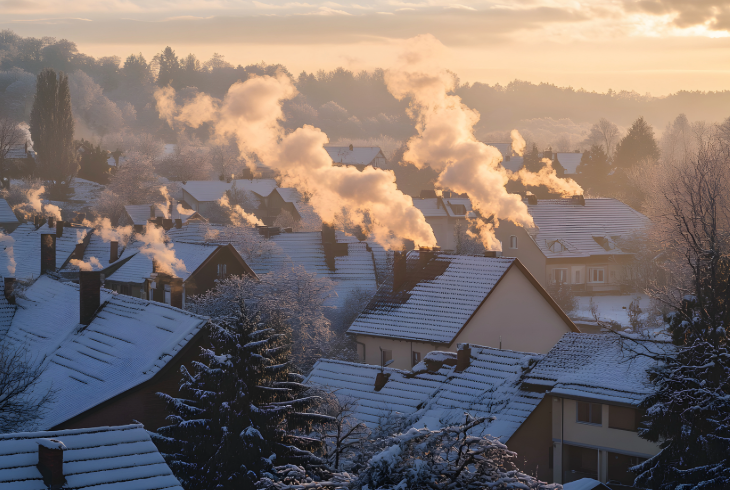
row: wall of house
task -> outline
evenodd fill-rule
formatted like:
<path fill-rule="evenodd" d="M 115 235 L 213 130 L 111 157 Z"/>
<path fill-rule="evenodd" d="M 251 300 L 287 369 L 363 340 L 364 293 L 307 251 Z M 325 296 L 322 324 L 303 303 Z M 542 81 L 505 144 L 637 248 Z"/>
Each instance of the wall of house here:
<path fill-rule="evenodd" d="M 104 287 L 112 290 L 120 294 L 124 294 L 130 296 L 146 299 L 144 288 L 144 284 L 124 283 L 116 282 L 107 280 L 104 284 Z"/>
<path fill-rule="evenodd" d="M 165 402 L 156 394 L 160 392 L 178 396 L 179 392 L 178 388 L 181 377 L 180 366 L 185 364 L 190 370 L 192 361 L 199 358 L 200 346 L 207 344 L 206 332 L 200 332 L 186 347 L 179 357 L 174 358 L 170 363 L 151 380 L 146 383 L 119 395 L 53 428 L 55 430 L 108 426 L 125 425 L 140 421 L 146 429 L 154 431 L 161 427 L 170 424 L 164 419 L 169 415 Z"/>
<path fill-rule="evenodd" d="M 551 258 L 547 260 L 546 271 L 548 284 L 554 284 L 560 274 L 556 269 L 562 269 L 567 271 L 567 283 L 575 289 L 591 292 L 608 291 L 614 291 L 620 288 L 622 279 L 625 277 L 628 257 L 595 256 L 582 258 Z M 590 269 L 599 268 L 604 269 L 604 283 L 591 282 Z M 580 273 L 578 278 L 575 274 Z"/>
<path fill-rule="evenodd" d="M 457 220 L 444 216 L 439 216 L 435 217 L 425 217 L 426 221 L 431 227 L 437 240 L 437 245 L 443 250 L 447 250 L 451 251 L 456 249 L 456 240 L 454 230 Z"/>
<path fill-rule="evenodd" d="M 517 257 L 522 263 L 538 281 L 544 288 L 548 283 L 546 277 L 546 257 L 532 239 L 524 228 L 506 220 L 500 222 L 499 227 L 495 230 L 495 234 L 502 244 L 502 253 L 503 257 Z M 510 236 L 517 236 L 517 249 L 510 248 Z"/>
<path fill-rule="evenodd" d="M 203 267 L 196 271 L 185 282 L 185 295 L 188 297 L 206 292 L 215 287 L 215 281 L 219 279 L 218 272 L 218 265 L 225 264 L 227 277 L 233 275 L 243 275 L 248 273 L 235 257 L 229 248 L 224 247 L 218 250 Z"/>
<path fill-rule="evenodd" d="M 524 472 L 532 475 L 544 481 L 552 481 L 553 476 L 551 466 L 552 429 L 551 425 L 552 419 L 552 405 L 550 397 L 546 396 L 507 442 L 508 448 L 518 454 L 517 466 Z"/>
<path fill-rule="evenodd" d="M 601 481 L 606 482 L 607 476 L 607 461 L 609 452 L 647 458 L 659 453 L 659 446 L 655 444 L 640 438 L 637 432 L 612 428 L 609 427 L 609 405 L 604 403 L 601 407 L 601 425 L 588 424 L 577 421 L 577 404 L 575 400 L 554 396 L 549 396 L 552 400 L 552 438 L 554 445 L 553 480 L 558 483 L 563 483 L 563 445 L 596 449 L 598 453 L 598 476 Z"/>
<path fill-rule="evenodd" d="M 563 335 L 571 330 L 560 315 L 517 267 L 513 266 L 504 276 L 454 341 L 453 346 L 460 342 L 526 352 L 547 353 Z"/>
<path fill-rule="evenodd" d="M 399 340 L 387 338 L 362 335 L 357 335 L 356 340 L 358 343 L 357 347 L 360 360 L 366 364 L 377 365 L 381 365 L 381 356 L 380 349 L 392 351 L 392 358 L 394 362 L 388 366 L 392 368 L 408 370 L 412 368 L 412 352 L 420 352 L 422 358 L 429 352 L 436 350 L 443 350 L 456 351 L 456 343 L 451 347 L 438 344 L 415 341 Z"/>

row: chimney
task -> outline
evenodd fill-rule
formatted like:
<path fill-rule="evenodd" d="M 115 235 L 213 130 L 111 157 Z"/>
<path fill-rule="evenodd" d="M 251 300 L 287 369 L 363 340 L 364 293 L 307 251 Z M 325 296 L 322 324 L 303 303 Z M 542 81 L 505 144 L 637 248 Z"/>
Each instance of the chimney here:
<path fill-rule="evenodd" d="M 354 148 L 352 144 L 349 145 L 349 150 L 352 151 L 354 150 Z"/>
<path fill-rule="evenodd" d="M 335 232 L 334 225 L 323 222 L 322 227 L 321 236 L 322 234 L 322 243 L 336 243 L 336 237 Z"/>
<path fill-rule="evenodd" d="M 158 265 L 157 260 L 153 258 L 152 263 L 152 271 L 153 273 L 157 273 L 158 271 Z"/>
<path fill-rule="evenodd" d="M 435 190 L 431 189 L 420 190 L 420 198 L 434 198 L 438 197 Z"/>
<path fill-rule="evenodd" d="M 153 203 L 151 206 L 150 204 L 150 219 L 155 219 L 156 217 L 156 207 Z"/>
<path fill-rule="evenodd" d="M 406 252 L 394 252 L 393 271 L 393 292 L 396 292 L 404 283 L 407 277 L 406 256 Z"/>
<path fill-rule="evenodd" d="M 9 304 L 15 304 L 15 294 L 14 292 L 15 278 L 11 277 L 4 277 L 4 295 Z"/>
<path fill-rule="evenodd" d="M 174 220 L 174 227 L 178 229 L 181 229 L 183 224 L 181 218 L 178 218 Z"/>
<path fill-rule="evenodd" d="M 174 207 L 174 199 L 172 199 L 169 204 L 168 211 L 168 215 L 172 218 Z"/>
<path fill-rule="evenodd" d="M 572 204 L 578 205 L 585 206 L 585 199 L 583 195 L 575 195 L 571 197 Z"/>
<path fill-rule="evenodd" d="M 39 227 L 39 217 L 38 215 L 34 215 L 33 219 L 34 225 L 36 228 Z"/>
<path fill-rule="evenodd" d="M 469 344 L 459 344 L 457 352 L 457 362 L 455 372 L 462 372 L 467 369 L 470 365 L 471 357 L 471 348 Z"/>
<path fill-rule="evenodd" d="M 502 252 L 500 251 L 488 250 L 484 252 L 484 257 L 495 258 L 502 257 Z"/>
<path fill-rule="evenodd" d="M 79 271 L 79 282 L 80 316 L 79 323 L 85 325 L 89 325 L 100 305 L 101 274 L 100 271 Z"/>
<path fill-rule="evenodd" d="M 56 234 L 57 238 L 58 238 L 62 237 L 63 233 L 64 226 L 64 222 L 60 220 L 59 219 L 56 223 Z"/>
<path fill-rule="evenodd" d="M 376 376 L 375 384 L 374 387 L 375 391 L 379 391 L 384 387 L 388 380 L 390 376 L 390 373 L 378 372 Z"/>
<path fill-rule="evenodd" d="M 162 226 L 165 231 L 169 231 L 173 226 L 173 220 L 171 219 L 166 218 L 162 220 Z"/>
<path fill-rule="evenodd" d="M 183 282 L 182 278 L 172 278 L 170 283 L 171 301 L 171 306 L 182 309 L 183 307 Z"/>
<path fill-rule="evenodd" d="M 116 261 L 119 257 L 118 256 L 118 241 L 111 241 L 110 244 L 110 257 L 109 262 L 112 263 Z"/>
<path fill-rule="evenodd" d="M 41 234 L 41 273 L 42 275 L 56 270 L 56 236 L 52 234 Z"/>
<path fill-rule="evenodd" d="M 536 205 L 538 204 L 538 200 L 536 195 L 532 194 L 528 194 L 527 197 L 528 205 Z"/>
<path fill-rule="evenodd" d="M 78 260 L 83 260 L 84 250 L 84 244 L 82 243 L 77 243 L 75 247 L 74 251 L 72 255 L 72 258 Z"/>
<path fill-rule="evenodd" d="M 53 439 L 38 439 L 38 462 L 37 467 L 43 478 L 44 484 L 50 488 L 59 488 L 65 484 L 66 480 L 63 473 L 63 453 L 66 448 L 61 441 Z"/>
<path fill-rule="evenodd" d="M 55 217 L 51 216 L 49 216 L 48 219 L 48 226 L 49 228 L 53 228 L 55 225 Z"/>

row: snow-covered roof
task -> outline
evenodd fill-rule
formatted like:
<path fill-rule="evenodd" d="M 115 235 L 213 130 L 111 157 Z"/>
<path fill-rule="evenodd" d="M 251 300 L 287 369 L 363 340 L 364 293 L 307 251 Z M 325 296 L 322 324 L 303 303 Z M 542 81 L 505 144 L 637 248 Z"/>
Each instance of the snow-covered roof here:
<path fill-rule="evenodd" d="M 250 191 L 262 196 L 268 196 L 277 186 L 275 179 L 255 179 L 251 180 L 241 179 L 228 182 L 218 180 L 202 181 L 190 181 L 183 185 L 181 188 L 199 202 L 210 202 L 219 200 L 224 194 L 224 193 L 232 188 L 234 184 L 239 191 Z"/>
<path fill-rule="evenodd" d="M 11 208 L 5 199 L 0 199 L 0 223 L 18 223 L 19 221 L 13 212 Z"/>
<path fill-rule="evenodd" d="M 19 490 L 44 490 L 48 488 L 37 466 L 39 459 L 39 444 L 50 439 L 60 441 L 65 447 L 63 454 L 63 473 L 67 483 L 62 487 L 76 489 L 133 490 L 183 490 L 142 425 L 128 425 L 115 427 L 105 427 L 39 432 L 15 433 L 0 435 L 0 488 Z"/>
<path fill-rule="evenodd" d="M 25 159 L 29 155 L 35 158 L 35 153 L 32 148 L 33 147 L 28 147 L 28 151 L 26 152 L 25 142 L 24 144 L 14 144 L 9 146 L 5 159 Z"/>
<path fill-rule="evenodd" d="M 455 197 L 457 198 L 447 197 L 438 197 L 434 198 L 413 198 L 413 205 L 423 213 L 425 218 L 434 217 L 440 217 L 463 218 L 468 215 L 470 217 L 474 217 L 471 202 L 469 198 Z"/>
<path fill-rule="evenodd" d="M 111 254 L 111 245 L 109 241 L 103 240 L 99 234 L 94 231 L 89 238 L 89 242 L 85 248 L 82 260 L 85 262 L 90 263 L 92 257 L 99 261 L 102 269 L 105 269 L 111 265 L 118 262 L 119 258 L 123 255 L 125 248 L 122 244 L 118 244 L 117 254 L 118 258 L 114 263 L 110 262 Z M 65 271 L 74 271 L 78 270 L 78 267 L 73 265 L 69 261 L 63 269 Z M 97 266 L 94 270 L 101 270 Z"/>
<path fill-rule="evenodd" d="M 525 378 L 525 383 L 550 390 L 553 394 L 573 397 L 586 398 L 604 402 L 637 405 L 654 389 L 648 378 L 647 369 L 657 364 L 649 356 L 635 355 L 635 353 L 646 353 L 645 348 L 658 352 L 665 349 L 671 349 L 670 344 L 640 343 L 628 340 L 621 342 L 615 335 L 595 334 L 567 333 L 562 338 L 531 371 Z"/>
<path fill-rule="evenodd" d="M 176 276 L 182 278 L 184 282 L 219 248 L 219 245 L 186 243 L 180 242 L 174 242 L 172 243 L 176 258 L 182 260 L 185 265 L 185 271 L 175 270 Z M 143 284 L 147 278 L 149 278 L 153 271 L 153 262 L 151 257 L 143 253 L 137 253 L 122 266 L 106 278 L 106 280 L 123 283 Z"/>
<path fill-rule="evenodd" d="M 582 153 L 570 152 L 559 152 L 555 154 L 558 161 L 562 166 L 565 170 L 565 175 L 573 175 L 577 173 L 577 168 L 580 163 L 582 157 Z"/>
<path fill-rule="evenodd" d="M 105 289 L 101 289 L 101 307 L 89 325 L 80 329 L 79 318 L 79 285 L 59 282 L 43 275 L 24 292 L 24 297 L 17 296 L 17 310 L 3 342 L 10 350 L 23 349 L 44 360 L 45 369 L 34 389 L 38 393 L 43 393 L 52 388 L 56 393 L 47 410 L 36 423 L 39 428 L 50 429 L 152 378 L 195 337 L 208 321 L 204 318 L 164 304 L 118 294 Z"/>
<path fill-rule="evenodd" d="M 524 158 L 520 156 L 513 156 L 508 160 L 505 158 L 501 163 L 504 168 L 513 172 L 517 172 L 523 167 L 524 163 Z"/>
<path fill-rule="evenodd" d="M 0 340 L 4 338 L 11 325 L 16 309 L 14 305 L 9 304 L 4 294 L 4 280 L 0 284 Z"/>
<path fill-rule="evenodd" d="M 73 191 L 73 194 L 70 200 L 87 205 L 91 204 L 105 188 L 104 185 L 91 181 L 75 177 L 71 182 L 70 186 Z M 60 203 L 59 205 L 68 209 L 68 203 Z"/>
<path fill-rule="evenodd" d="M 302 197 L 298 190 L 294 188 L 276 188 L 273 192 L 277 192 L 281 197 L 284 202 L 289 202 L 294 203 L 302 201 Z"/>
<path fill-rule="evenodd" d="M 379 157 L 384 158 L 384 155 L 379 147 L 353 147 L 352 150 L 347 146 L 342 147 L 336 146 L 327 146 L 325 149 L 334 162 L 347 165 L 375 165 L 374 160 Z"/>
<path fill-rule="evenodd" d="M 348 333 L 441 343 L 451 343 L 462 328 L 514 262 L 514 258 L 494 258 L 424 253 L 417 251 L 407 253 L 407 277 L 403 285 L 393 292 L 392 279 L 381 286 L 373 300 L 348 329 Z"/>
<path fill-rule="evenodd" d="M 585 199 L 585 205 L 578 204 L 569 198 L 563 199 L 539 200 L 535 206 L 525 201 L 536 228 L 529 233 L 547 258 L 572 257 L 585 257 L 597 255 L 612 255 L 624 253 L 613 243 L 619 239 L 644 229 L 650 224 L 647 217 L 625 204 L 613 198 L 595 198 Z M 552 246 L 557 239 L 563 246 Z"/>
<path fill-rule="evenodd" d="M 462 422 L 466 411 L 475 417 L 488 416 L 495 418 L 480 430 L 506 442 L 539 404 L 545 394 L 522 389 L 521 377 L 544 356 L 538 354 L 518 352 L 471 345 L 471 364 L 462 372 L 455 372 L 456 352 L 430 352 L 411 372 L 385 368 L 390 377 L 380 392 L 374 389 L 375 378 L 381 367 L 326 359 L 318 361 L 305 382 L 333 390 L 341 400 L 350 399 L 356 402 L 353 415 L 371 428 L 376 427 L 381 420 L 388 420 L 399 414 L 410 426 L 436 428 Z M 441 361 L 429 372 L 428 367 L 432 361 Z"/>
<path fill-rule="evenodd" d="M 24 223 L 9 235 L 15 240 L 12 244 L 12 256 L 16 264 L 15 274 L 9 273 L 10 258 L 10 245 L 7 241 L 2 244 L 4 248 L 0 253 L 0 272 L 20 279 L 28 279 L 39 276 L 41 268 L 40 249 L 41 234 L 55 234 L 56 228 L 49 228 L 46 224 L 37 229 L 30 223 Z M 73 227 L 65 227 L 62 236 L 56 238 L 56 267 L 59 271 L 75 250 L 77 244 L 84 240 L 91 228 L 75 226 Z"/>
<path fill-rule="evenodd" d="M 126 205 L 124 206 L 127 213 L 133 224 L 142 226 L 146 225 L 151 216 L 151 204 L 141 204 L 139 205 Z M 177 211 L 176 206 L 173 206 L 173 211 L 171 214 L 170 219 L 181 219 L 183 223 L 184 223 L 193 216 L 200 217 L 190 209 L 191 214 L 182 214 Z M 166 218 L 166 213 L 158 206 L 154 204 L 155 218 L 159 217 Z"/>

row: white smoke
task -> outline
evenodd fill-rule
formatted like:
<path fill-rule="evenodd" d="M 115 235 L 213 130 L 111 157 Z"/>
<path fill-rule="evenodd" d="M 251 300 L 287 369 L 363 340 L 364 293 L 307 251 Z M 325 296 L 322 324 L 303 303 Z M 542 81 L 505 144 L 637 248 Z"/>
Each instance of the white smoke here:
<path fill-rule="evenodd" d="M 75 259 L 71 259 L 70 262 L 72 265 L 78 267 L 82 271 L 88 271 L 99 270 L 103 269 L 103 266 L 97 258 L 92 256 L 89 260 L 89 263 L 82 260 Z"/>
<path fill-rule="evenodd" d="M 43 206 L 43 210 L 46 215 L 53 215 L 57 221 L 62 219 L 61 211 L 61 208 L 55 205 L 51 204 L 47 204 Z"/>
<path fill-rule="evenodd" d="M 4 247 L 4 250 L 7 256 L 8 263 L 7 264 L 7 269 L 10 276 L 14 276 L 16 271 L 16 262 L 14 256 L 14 243 L 15 241 L 13 237 L 0 232 L 0 246 Z"/>
<path fill-rule="evenodd" d="M 522 156 L 524 155 L 524 151 L 526 146 L 526 142 L 517 129 L 513 129 L 510 134 L 512 142 L 511 147 L 512 149 L 517 155 Z"/>
<path fill-rule="evenodd" d="M 368 230 L 373 240 L 388 248 L 401 248 L 403 238 L 413 240 L 417 245 L 430 247 L 437 244 L 433 232 L 420 211 L 413 206 L 412 199 L 397 189 L 394 172 L 368 167 L 362 172 L 347 166 L 335 167 L 324 147 L 329 138 L 320 130 L 308 124 L 286 135 L 279 122 L 284 119 L 281 103 L 296 96 L 297 91 L 289 77 L 281 72 L 274 77 L 269 76 L 255 77 L 232 85 L 224 99 L 220 101 L 202 93 L 182 107 L 175 106 L 173 89 L 158 89 L 155 94 L 160 115 L 170 123 L 181 122 L 193 127 L 209 122 L 220 140 L 235 135 L 239 149 L 244 156 L 255 155 L 266 165 L 279 171 L 282 177 L 282 187 L 294 187 L 312 196 L 310 202 L 323 221 L 333 222 L 337 212 L 344 207 L 350 220 Z"/>
<path fill-rule="evenodd" d="M 139 240 L 145 244 L 140 248 L 141 253 L 147 256 L 156 262 L 158 271 L 169 275 L 176 276 L 176 271 L 182 272 L 186 272 L 186 267 L 183 261 L 175 256 L 175 252 L 173 245 L 165 243 L 165 237 L 163 229 L 149 223 L 146 226 L 146 232 L 142 235 L 138 235 Z"/>
<path fill-rule="evenodd" d="M 84 219 L 83 225 L 87 227 L 93 228 L 102 239 L 106 243 L 113 241 L 117 241 L 120 245 L 124 246 L 128 243 L 133 231 L 133 227 L 131 226 L 113 228 L 109 219 L 110 218 L 98 218 L 93 222 Z"/>
<path fill-rule="evenodd" d="M 223 195 L 218 201 L 218 204 L 229 211 L 231 220 L 236 226 L 242 226 L 265 225 L 262 221 L 253 214 L 245 212 L 241 206 L 237 204 L 231 205 L 227 195 Z"/>
<path fill-rule="evenodd" d="M 169 212 L 170 208 L 171 201 L 169 193 L 167 188 L 162 185 L 159 189 L 160 193 L 165 200 L 165 205 L 159 203 L 155 205 L 161 212 L 164 218 L 168 219 L 171 217 Z"/>
<path fill-rule="evenodd" d="M 563 179 L 558 177 L 556 171 L 553 167 L 553 162 L 549 159 L 545 158 L 541 160 L 544 165 L 537 173 L 531 172 L 524 168 L 511 175 L 514 180 L 520 180 L 524 185 L 531 186 L 538 186 L 543 185 L 547 187 L 550 192 L 559 193 L 564 197 L 583 194 L 583 190 L 579 184 L 569 178 Z"/>
<path fill-rule="evenodd" d="M 182 217 L 183 216 L 189 216 L 195 213 L 196 212 L 192 209 L 188 209 L 184 208 L 181 204 L 178 203 L 176 209 L 177 213 Z"/>
<path fill-rule="evenodd" d="M 43 204 L 40 196 L 46 191 L 44 185 L 37 188 L 31 188 L 24 191 L 25 197 L 27 201 L 16 205 L 13 208 L 13 212 L 17 211 L 21 213 L 24 218 L 28 218 L 35 214 L 39 214 L 52 215 L 55 219 L 60 220 L 62 219 L 60 206 L 50 204 Z"/>

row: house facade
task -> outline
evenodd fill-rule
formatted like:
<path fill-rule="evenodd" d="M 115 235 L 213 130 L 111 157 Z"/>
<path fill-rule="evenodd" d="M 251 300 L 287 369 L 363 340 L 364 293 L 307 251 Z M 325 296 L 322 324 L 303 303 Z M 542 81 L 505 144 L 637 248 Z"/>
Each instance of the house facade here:
<path fill-rule="evenodd" d="M 426 221 L 431 227 L 437 240 L 437 246 L 444 251 L 455 251 L 457 247 L 457 240 L 456 233 L 457 225 L 468 226 L 467 220 L 475 217 L 470 199 L 459 196 L 451 197 L 451 193 L 445 192 L 441 196 L 413 198 L 413 205 L 422 212 Z"/>
<path fill-rule="evenodd" d="M 539 200 L 530 195 L 525 201 L 535 226 L 531 228 L 524 228 L 507 221 L 502 221 L 495 232 L 502 245 L 503 256 L 518 258 L 545 287 L 557 284 L 566 284 L 576 291 L 594 292 L 619 290 L 631 274 L 632 252 L 621 248 L 631 237 L 645 230 L 649 225 L 648 218 L 617 200 L 609 198 L 584 199 L 580 196 L 564 199 Z"/>
<path fill-rule="evenodd" d="M 517 259 L 449 255 L 433 252 L 413 251 L 404 256 L 397 255 L 394 261 L 392 278 L 380 287 L 372 301 L 350 326 L 348 333 L 355 337 L 361 361 L 369 364 L 380 365 L 392 360 L 395 368 L 408 369 L 417 364 L 430 351 L 455 351 L 458 343 L 471 343 L 490 347 L 547 353 L 565 333 L 579 331 L 539 283 Z"/>
<path fill-rule="evenodd" d="M 376 168 L 384 168 L 386 160 L 384 155 L 379 147 L 355 147 L 352 145 L 342 147 L 338 146 L 326 146 L 325 149 L 331 158 L 334 166 L 353 166 L 361 170 L 369 166 Z"/>
<path fill-rule="evenodd" d="M 182 186 L 182 199 L 189 208 L 208 218 L 216 207 L 219 200 L 228 192 L 247 194 L 249 203 L 242 206 L 247 213 L 254 213 L 258 208 L 262 198 L 269 195 L 277 186 L 275 179 L 240 179 L 229 181 L 189 181 Z"/>

